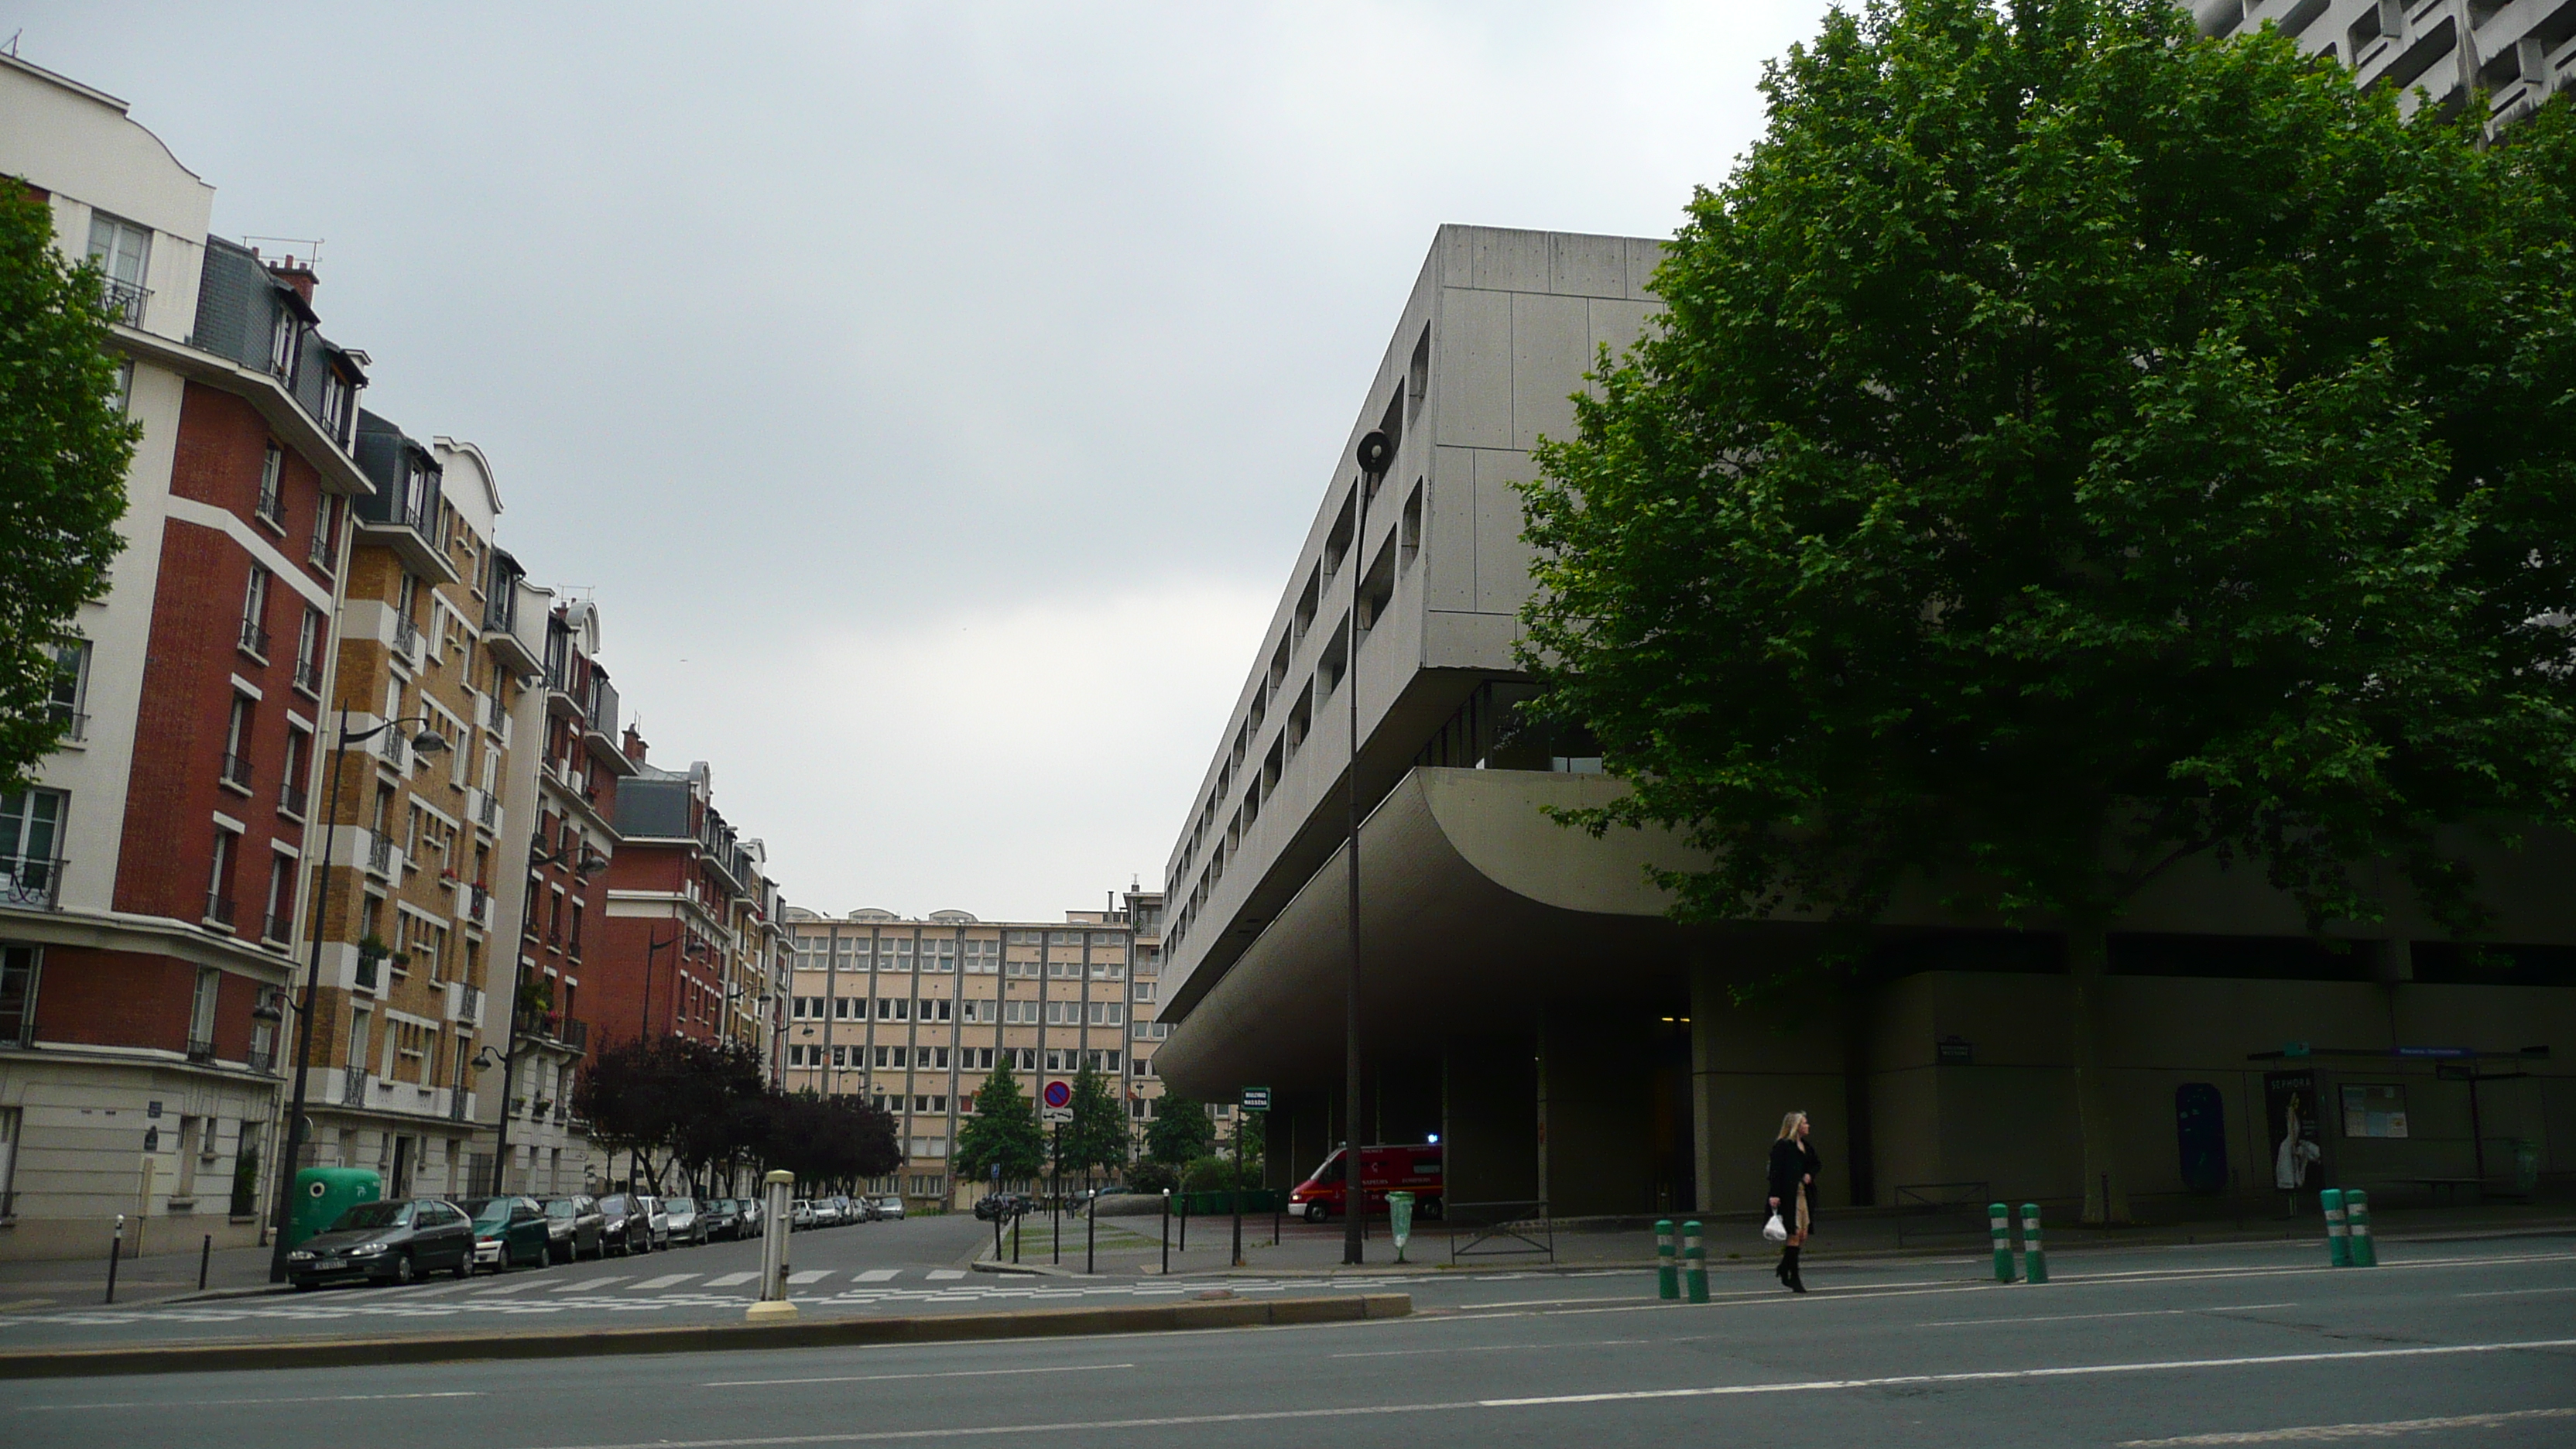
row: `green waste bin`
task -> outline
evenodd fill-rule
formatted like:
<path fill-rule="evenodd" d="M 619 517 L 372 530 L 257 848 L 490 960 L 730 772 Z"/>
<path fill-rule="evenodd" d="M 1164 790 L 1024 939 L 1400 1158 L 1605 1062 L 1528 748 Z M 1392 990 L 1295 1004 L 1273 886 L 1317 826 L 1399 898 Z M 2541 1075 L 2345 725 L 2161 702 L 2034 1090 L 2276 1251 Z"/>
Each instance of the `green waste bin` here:
<path fill-rule="evenodd" d="M 2514 1154 L 2514 1184 L 2516 1192 L 2527 1197 L 2536 1191 L 2540 1172 L 2540 1152 L 2538 1143 L 2528 1139 L 2516 1140 Z"/>
<path fill-rule="evenodd" d="M 295 1177 L 294 1206 L 285 1242 L 291 1248 L 328 1229 L 347 1208 L 360 1203 L 376 1201 L 382 1197 L 382 1180 L 378 1172 L 362 1169 L 329 1167 L 300 1169 Z"/>

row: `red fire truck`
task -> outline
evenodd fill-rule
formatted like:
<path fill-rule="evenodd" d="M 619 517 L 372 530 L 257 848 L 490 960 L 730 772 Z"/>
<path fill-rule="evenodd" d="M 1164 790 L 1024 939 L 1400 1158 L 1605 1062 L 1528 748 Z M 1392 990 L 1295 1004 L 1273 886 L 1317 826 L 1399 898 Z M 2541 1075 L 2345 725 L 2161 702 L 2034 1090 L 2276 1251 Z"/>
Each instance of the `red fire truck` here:
<path fill-rule="evenodd" d="M 1365 1146 L 1359 1149 L 1361 1183 L 1368 1213 L 1380 1215 L 1387 1213 L 1387 1192 L 1400 1190 L 1415 1194 L 1415 1216 L 1431 1221 L 1441 1217 L 1443 1188 L 1443 1148 L 1439 1143 Z M 1289 1211 L 1320 1223 L 1346 1210 L 1346 1161 L 1349 1149 L 1338 1149 L 1289 1195 Z"/>

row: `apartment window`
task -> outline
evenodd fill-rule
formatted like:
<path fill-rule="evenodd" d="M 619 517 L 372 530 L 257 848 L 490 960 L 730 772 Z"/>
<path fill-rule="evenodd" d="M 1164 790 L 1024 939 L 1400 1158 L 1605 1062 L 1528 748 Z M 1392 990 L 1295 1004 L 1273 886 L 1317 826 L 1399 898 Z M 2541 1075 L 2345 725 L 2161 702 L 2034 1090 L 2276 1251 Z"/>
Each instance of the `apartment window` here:
<path fill-rule="evenodd" d="M 235 923 L 234 874 L 240 839 L 234 832 L 218 824 L 216 828 L 204 920 L 228 929 Z"/>
<path fill-rule="evenodd" d="M 924 960 L 923 969 L 935 972 L 952 973 L 957 970 L 958 942 L 952 939 L 923 943 Z"/>
<path fill-rule="evenodd" d="M 323 653 L 327 637 L 327 622 L 320 611 L 309 606 L 304 609 L 299 631 L 295 657 L 293 684 L 298 691 L 318 700 L 321 695 L 323 676 Z"/>
<path fill-rule="evenodd" d="M 201 1060 L 211 1057 L 213 1048 L 213 1032 L 222 971 L 211 967 L 201 967 L 196 974 L 188 1034 L 187 1053 L 191 1058 Z"/>
<path fill-rule="evenodd" d="M 54 652 L 55 665 L 48 692 L 47 707 L 49 713 L 63 728 L 62 741 L 75 744 L 85 738 L 88 719 L 85 709 L 86 686 L 91 657 L 91 643 L 86 640 L 74 640 L 56 646 Z"/>
<path fill-rule="evenodd" d="M 832 1049 L 832 1065 L 837 1068 L 844 1068 L 850 1065 L 851 1048 L 839 1045 L 835 1045 Z"/>
<path fill-rule="evenodd" d="M 573 900 L 570 909 L 570 927 L 565 953 L 574 960 L 578 961 L 582 954 L 583 927 L 585 904 L 579 900 Z"/>
<path fill-rule="evenodd" d="M 308 561 L 327 574 L 334 571 L 339 517 L 339 500 L 332 495 L 325 493 L 316 497 L 312 534 L 308 551 Z"/>
<path fill-rule="evenodd" d="M 955 1002 L 948 998 L 925 998 L 919 1004 L 919 1019 L 923 1021 L 947 1022 L 952 1019 L 952 1014 Z"/>
<path fill-rule="evenodd" d="M 103 272 L 104 300 L 118 321 L 140 327 L 149 293 L 144 283 L 148 270 L 151 230 L 101 211 L 93 211 L 87 255 Z"/>
<path fill-rule="evenodd" d="M 970 939 L 963 943 L 964 969 L 968 974 L 998 974 L 1001 954 L 1000 940 Z"/>
<path fill-rule="evenodd" d="M 348 425 L 355 388 L 335 366 L 326 375 L 323 391 L 323 424 L 332 438 L 345 446 L 348 440 Z"/>
<path fill-rule="evenodd" d="M 1122 1003 L 1095 1001 L 1089 1005 L 1089 1024 L 1115 1026 L 1124 1024 L 1124 1007 Z"/>
<path fill-rule="evenodd" d="M 893 1058 L 895 1048 L 880 1046 L 873 1049 L 873 1066 L 882 1069 L 891 1068 L 896 1064 Z"/>
<path fill-rule="evenodd" d="M 0 1047 L 28 1047 L 33 1043 L 38 982 L 41 964 L 41 948 L 31 945 L 12 944 L 0 947 Z"/>
<path fill-rule="evenodd" d="M 1063 1072 L 1073 1070 L 1069 1063 L 1076 1053 L 1063 1049 L 1047 1049 L 1044 1054 L 1045 1058 L 1045 1069 L 1049 1072 Z"/>
<path fill-rule="evenodd" d="M 228 720 L 225 746 L 220 768 L 220 780 L 226 787 L 244 794 L 250 793 L 250 756 L 254 702 L 247 696 L 235 693 Z"/>
<path fill-rule="evenodd" d="M 901 1021 L 910 1020 L 911 1001 L 900 998 L 879 998 L 876 1003 L 877 1009 L 877 1019 Z"/>
<path fill-rule="evenodd" d="M 1081 964 L 1079 960 L 1052 960 L 1047 965 L 1047 975 L 1052 978 L 1063 979 L 1079 978 L 1081 971 Z"/>
<path fill-rule="evenodd" d="M 272 852 L 272 868 L 263 917 L 262 938 L 267 941 L 283 944 L 291 940 L 293 902 L 297 865 L 296 859 L 281 852 Z"/>
<path fill-rule="evenodd" d="M 995 1048 L 962 1048 L 958 1050 L 960 1069 L 990 1071 L 994 1064 Z M 967 1098 L 963 1110 L 972 1111 L 971 1098 Z"/>
<path fill-rule="evenodd" d="M 1137 1003 L 1152 1003 L 1158 1000 L 1159 982 L 1140 980 L 1131 983 L 1131 998 Z"/>
<path fill-rule="evenodd" d="M 273 323 L 269 365 L 271 372 L 291 391 L 296 385 L 301 358 L 304 328 L 300 317 L 281 301 Z"/>
<path fill-rule="evenodd" d="M 245 593 L 238 646 L 243 651 L 265 662 L 269 651 L 269 634 L 265 627 L 270 581 L 269 571 L 254 564 L 250 571 Z"/>
<path fill-rule="evenodd" d="M 284 451 L 273 442 L 266 445 L 256 506 L 256 517 L 283 533 L 283 485 Z"/>

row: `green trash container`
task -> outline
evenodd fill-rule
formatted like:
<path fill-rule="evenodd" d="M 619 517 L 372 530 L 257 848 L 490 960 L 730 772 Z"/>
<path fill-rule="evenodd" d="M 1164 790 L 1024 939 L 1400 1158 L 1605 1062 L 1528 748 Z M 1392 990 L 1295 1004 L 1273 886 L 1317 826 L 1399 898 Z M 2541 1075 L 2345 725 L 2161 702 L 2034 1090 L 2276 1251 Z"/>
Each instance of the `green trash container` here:
<path fill-rule="evenodd" d="M 300 1169 L 296 1176 L 293 1212 L 287 1229 L 286 1244 L 291 1248 L 328 1229 L 347 1208 L 360 1203 L 376 1201 L 382 1197 L 382 1180 L 378 1173 L 363 1169 L 330 1167 Z"/>
<path fill-rule="evenodd" d="M 2536 1192 L 2540 1173 L 2540 1153 L 2538 1143 L 2528 1139 L 2516 1140 L 2514 1155 L 2514 1183 L 2516 1193 L 2527 1197 Z"/>

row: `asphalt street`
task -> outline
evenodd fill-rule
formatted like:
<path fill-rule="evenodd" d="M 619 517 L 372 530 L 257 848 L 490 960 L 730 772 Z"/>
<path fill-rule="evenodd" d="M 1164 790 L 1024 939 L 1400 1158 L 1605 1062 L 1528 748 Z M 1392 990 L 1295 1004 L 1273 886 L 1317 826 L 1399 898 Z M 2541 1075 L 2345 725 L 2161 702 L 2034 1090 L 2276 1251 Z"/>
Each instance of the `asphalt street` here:
<path fill-rule="evenodd" d="M 2332 1441 L 2531 1446 L 2576 1444 L 2576 1245 L 2550 1239 L 2404 1246 L 2377 1270 L 2332 1270 L 2276 1248 L 2104 1252 L 2062 1262 L 2047 1286 L 1976 1283 L 1959 1260 L 1811 1271 L 1812 1294 L 1788 1298 L 1755 1271 L 1721 1272 L 1708 1306 L 1656 1303 L 1638 1273 L 1449 1276 L 1415 1287 L 1417 1317 L 1347 1325 L 984 1343 L 0 1383 L 0 1439 L 16 1447 L 127 1442 L 489 1447 L 493 1449 L 1026 1440 L 1132 1445 L 1480 1444 L 1537 1446 L 1760 1442 L 1770 1445 L 1942 1444 L 2147 1446 Z"/>

